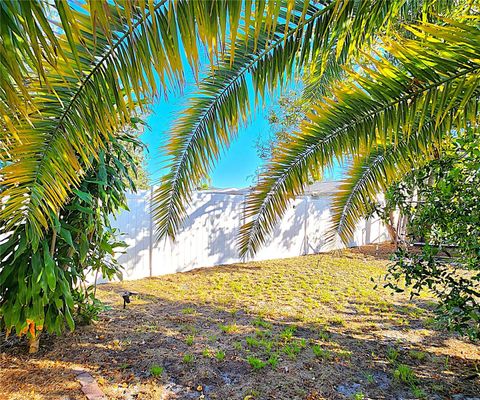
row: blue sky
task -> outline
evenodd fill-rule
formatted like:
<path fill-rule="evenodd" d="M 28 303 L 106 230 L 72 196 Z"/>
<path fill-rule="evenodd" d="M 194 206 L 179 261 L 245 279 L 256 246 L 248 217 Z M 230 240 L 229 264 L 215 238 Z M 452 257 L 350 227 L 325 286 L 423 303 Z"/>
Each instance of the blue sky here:
<path fill-rule="evenodd" d="M 263 105 L 259 105 L 250 117 L 248 125 L 240 128 L 236 139 L 215 166 L 210 176 L 212 186 L 220 188 L 229 188 L 233 187 L 240 188 L 251 185 L 256 171 L 262 163 L 256 152 L 255 143 L 260 135 L 265 139 L 272 130 L 268 122 L 269 109 L 275 105 L 275 98 L 267 98 Z M 150 174 L 152 183 L 156 183 L 165 171 L 164 167 L 166 159 L 160 147 L 168 135 L 168 131 L 173 125 L 177 116 L 186 105 L 189 91 L 194 85 L 189 85 L 183 94 L 170 94 L 167 99 L 161 98 L 154 104 L 152 114 L 146 119 L 150 128 L 145 130 L 141 139 L 147 144 L 149 151 L 147 158 L 147 169 Z M 331 171 L 327 171 L 324 176 L 324 180 L 340 179 L 342 170 L 341 166 L 337 166 Z"/>
<path fill-rule="evenodd" d="M 253 89 L 250 81 L 249 88 L 251 93 L 252 113 L 249 117 L 249 123 L 239 129 L 237 136 L 230 147 L 222 156 L 211 172 L 211 186 L 221 188 L 229 188 L 234 187 L 239 188 L 250 186 L 254 181 L 255 174 L 262 162 L 256 153 L 255 143 L 260 136 L 265 140 L 273 131 L 268 122 L 268 115 L 271 108 L 275 106 L 275 100 L 282 94 L 278 89 L 272 97 L 267 96 L 255 110 L 253 103 Z M 147 169 L 150 175 L 152 184 L 157 183 L 165 171 L 166 158 L 161 146 L 168 137 L 168 131 L 173 126 L 178 115 L 187 105 L 188 96 L 195 88 L 193 73 L 186 67 L 186 84 L 182 94 L 173 89 L 169 91 L 168 98 L 161 96 L 152 107 L 152 113 L 146 120 L 149 128 L 145 130 L 141 137 L 146 144 L 149 150 L 147 158 Z M 341 174 L 341 168 L 337 167 L 333 171 L 327 172 L 324 176 L 325 180 L 339 179 Z M 298 89 L 298 85 L 293 82 L 285 87 L 286 92 Z M 207 58 L 204 53 L 201 64 L 205 67 Z"/>
<path fill-rule="evenodd" d="M 221 158 L 215 167 L 210 177 L 212 186 L 217 187 L 242 187 L 249 186 L 252 182 L 252 178 L 257 168 L 261 165 L 261 159 L 256 155 L 255 142 L 260 134 L 267 135 L 270 130 L 267 118 L 269 108 L 273 105 L 273 100 L 267 100 L 262 108 L 262 106 L 252 114 L 250 123 L 246 126 L 239 129 L 238 136 L 231 146 Z M 173 125 L 178 114 L 186 104 L 186 99 L 188 95 L 188 87 L 184 94 L 169 95 L 168 99 L 161 98 L 153 107 L 153 113 L 146 119 L 151 129 L 146 129 L 142 136 L 142 140 L 146 143 L 149 149 L 149 154 L 147 160 L 147 168 L 154 183 L 163 173 L 162 166 L 165 162 L 165 157 L 160 147 L 163 142 L 168 135 L 168 131 Z"/>

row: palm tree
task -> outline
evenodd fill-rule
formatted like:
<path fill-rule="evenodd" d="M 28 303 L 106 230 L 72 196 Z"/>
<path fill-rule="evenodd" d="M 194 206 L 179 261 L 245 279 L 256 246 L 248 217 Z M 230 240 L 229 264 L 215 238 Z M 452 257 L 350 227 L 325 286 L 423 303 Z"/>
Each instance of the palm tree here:
<path fill-rule="evenodd" d="M 300 29 L 288 30 L 268 47 L 262 46 L 255 53 L 248 43 L 246 52 L 240 53 L 237 48 L 235 59 L 219 65 L 199 86 L 199 90 L 173 130 L 167 150 L 171 157 L 171 170 L 156 193 L 157 234 L 174 236 L 183 219 L 186 204 L 197 180 L 205 174 L 234 137 L 238 122 L 244 120 L 251 101 L 245 75 L 251 74 L 255 93 L 261 96 L 295 74 L 313 68 L 315 78 L 308 87 L 313 111 L 299 131 L 294 133 L 286 145 L 279 148 L 247 200 L 246 209 L 247 222 L 241 229 L 239 241 L 241 255 L 251 255 L 256 251 L 286 208 L 290 199 L 302 192 L 310 169 L 328 167 L 334 159 L 352 155 L 354 159 L 349 175 L 334 203 L 334 229 L 345 241 L 350 236 L 355 224 L 365 211 L 367 200 L 440 149 L 443 138 L 452 130 L 477 124 L 478 111 L 479 47 L 478 10 L 472 2 L 454 2 L 455 9 L 451 10 L 449 2 L 389 2 L 389 10 L 375 9 L 372 4 L 356 3 L 366 7 L 354 7 L 336 20 L 329 7 L 312 9 Z M 328 14 L 326 26 L 317 21 L 308 23 Z M 347 34 L 338 27 L 353 27 Z M 317 37 L 322 37 L 322 43 L 316 46 Z M 388 26 L 383 30 L 376 30 L 380 26 Z"/>
<path fill-rule="evenodd" d="M 366 63 L 349 72 L 347 81 L 333 91 L 334 101 L 322 101 L 301 129 L 270 163 L 262 179 L 247 199 L 247 218 L 251 219 L 242 229 L 240 235 L 241 254 L 252 254 L 262 242 L 278 216 L 285 211 L 289 199 L 300 193 L 311 165 L 328 166 L 336 158 L 352 153 L 355 157 L 349 176 L 334 200 L 333 230 L 345 241 L 350 238 L 357 222 L 366 212 L 369 201 L 412 168 L 422 165 L 441 150 L 442 143 L 451 132 L 471 127 L 478 128 L 480 89 L 480 60 L 477 55 L 480 44 L 480 31 L 478 27 L 478 17 L 459 16 L 454 20 L 445 20 L 441 23 L 420 23 L 407 27 L 411 37 L 397 36 L 382 39 L 382 50 L 388 52 L 388 56 L 378 53 L 367 58 Z"/>

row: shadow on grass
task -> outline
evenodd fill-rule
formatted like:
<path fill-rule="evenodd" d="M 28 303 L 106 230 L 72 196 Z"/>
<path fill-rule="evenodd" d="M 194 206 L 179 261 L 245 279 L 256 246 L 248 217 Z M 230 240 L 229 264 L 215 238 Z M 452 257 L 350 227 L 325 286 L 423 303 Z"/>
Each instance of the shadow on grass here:
<path fill-rule="evenodd" d="M 455 394 L 478 395 L 479 379 L 474 374 L 480 356 L 475 348 L 453 336 L 426 328 L 422 317 L 413 313 L 414 308 L 392 304 L 379 307 L 375 304 L 361 303 L 362 313 L 354 302 L 338 323 L 309 323 L 293 318 L 273 318 L 253 313 L 249 309 L 233 307 L 227 304 L 197 304 L 186 301 L 169 301 L 160 294 L 140 293 L 124 311 L 117 293 L 130 288 L 132 283 L 109 285 L 105 298 L 112 308 L 104 313 L 97 324 L 80 328 L 62 338 L 43 337 L 39 354 L 29 357 L 18 341 L 10 346 L 2 345 L 4 370 L 0 372 L 0 380 L 11 379 L 19 388 L 27 384 L 21 376 L 9 373 L 9 360 L 27 363 L 36 362 L 37 367 L 29 371 L 30 378 L 39 385 L 53 363 L 61 363 L 65 379 L 71 379 L 67 367 L 84 366 L 90 370 L 110 398 L 128 399 L 132 398 L 219 399 L 344 399 L 363 394 L 370 399 L 404 399 L 424 396 L 429 399 L 450 399 Z M 397 373 L 401 365 L 408 366 L 406 378 Z M 415 306 L 428 311 L 430 305 L 418 300 Z M 59 398 L 63 391 L 50 393 L 41 398 Z M 160 367 L 158 376 L 152 376 L 153 367 Z"/>

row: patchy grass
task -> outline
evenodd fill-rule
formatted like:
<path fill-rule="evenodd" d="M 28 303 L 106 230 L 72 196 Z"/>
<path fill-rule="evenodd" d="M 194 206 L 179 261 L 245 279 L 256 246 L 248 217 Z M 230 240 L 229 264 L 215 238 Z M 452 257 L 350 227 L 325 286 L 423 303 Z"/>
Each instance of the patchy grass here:
<path fill-rule="evenodd" d="M 475 397 L 479 383 L 477 372 L 480 364 L 479 347 L 456 336 L 439 331 L 432 322 L 431 299 L 423 298 L 410 301 L 408 293 L 392 295 L 380 286 L 376 290 L 370 279 L 378 280 L 385 273 L 387 261 L 369 256 L 375 249 L 370 248 L 362 252 L 358 250 L 280 260 L 224 266 L 135 281 L 103 285 L 98 288 L 98 294 L 111 308 L 102 315 L 98 323 L 78 330 L 61 338 L 43 337 L 39 355 L 30 358 L 15 338 L 0 343 L 0 399 L 32 399 L 83 398 L 71 371 L 78 366 L 87 368 L 97 380 L 109 399 L 241 399 L 260 400 L 273 398 L 283 400 L 370 398 L 374 399 L 417 398 L 452 398 L 453 394 L 463 393 L 467 397 Z M 119 293 L 125 290 L 139 293 L 124 311 Z"/>

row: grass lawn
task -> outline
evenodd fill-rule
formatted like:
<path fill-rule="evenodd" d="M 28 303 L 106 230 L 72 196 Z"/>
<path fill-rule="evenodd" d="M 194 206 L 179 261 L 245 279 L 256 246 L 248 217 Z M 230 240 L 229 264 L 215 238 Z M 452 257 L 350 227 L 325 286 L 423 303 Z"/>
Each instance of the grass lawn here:
<path fill-rule="evenodd" d="M 16 341 L 0 343 L 0 398 L 19 399 L 83 399 L 78 383 L 73 379 L 72 369 L 82 366 L 90 370 L 107 396 L 113 399 L 306 399 L 461 399 L 480 396 L 480 352 L 477 346 L 454 335 L 436 330 L 432 318 L 432 303 L 427 297 L 409 301 L 408 295 L 392 295 L 381 287 L 376 289 L 370 278 L 378 279 L 385 273 L 386 261 L 369 256 L 368 249 L 354 251 L 217 267 L 135 281 L 103 285 L 98 290 L 99 297 L 111 307 L 95 325 L 82 327 L 62 338 L 44 338 L 38 355 L 28 357 Z M 125 290 L 139 292 L 124 311 L 120 293 Z"/>

